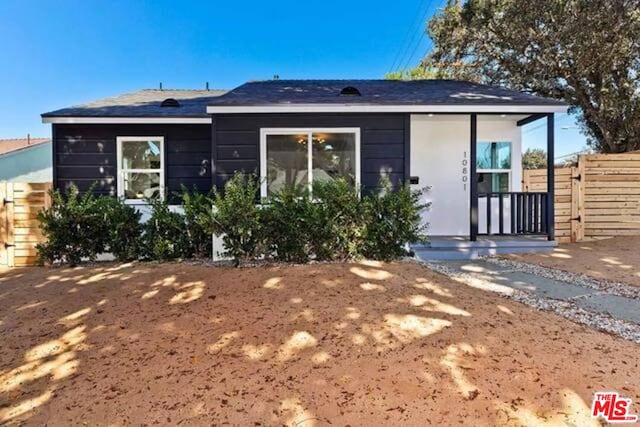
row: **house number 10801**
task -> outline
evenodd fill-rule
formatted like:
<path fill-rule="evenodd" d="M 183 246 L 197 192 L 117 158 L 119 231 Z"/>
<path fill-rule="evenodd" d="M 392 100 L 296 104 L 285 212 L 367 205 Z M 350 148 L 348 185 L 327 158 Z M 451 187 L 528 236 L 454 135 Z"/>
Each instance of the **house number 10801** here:
<path fill-rule="evenodd" d="M 462 170 L 462 177 L 463 187 L 465 191 L 467 190 L 468 174 L 468 170 L 467 165 L 468 167 L 467 151 L 463 151 Z"/>

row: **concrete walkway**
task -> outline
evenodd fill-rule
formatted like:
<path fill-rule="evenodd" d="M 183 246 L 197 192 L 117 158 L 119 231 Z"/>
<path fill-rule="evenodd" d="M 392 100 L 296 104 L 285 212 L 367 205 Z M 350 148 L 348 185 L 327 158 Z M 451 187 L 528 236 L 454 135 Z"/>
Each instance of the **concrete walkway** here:
<path fill-rule="evenodd" d="M 539 297 L 570 302 L 576 306 L 588 311 L 609 315 L 616 319 L 640 325 L 640 300 L 618 296 L 591 288 L 539 276 L 481 260 L 472 261 L 443 261 L 439 262 L 453 272 L 467 275 L 498 287 L 505 287 L 533 294 Z"/>

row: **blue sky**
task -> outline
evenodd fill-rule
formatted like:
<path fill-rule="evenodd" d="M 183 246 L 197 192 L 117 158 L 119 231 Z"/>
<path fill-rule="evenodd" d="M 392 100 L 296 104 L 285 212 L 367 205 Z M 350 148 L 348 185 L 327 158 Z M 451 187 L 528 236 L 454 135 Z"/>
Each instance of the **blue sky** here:
<path fill-rule="evenodd" d="M 165 88 L 203 88 L 207 80 L 213 88 L 232 88 L 247 80 L 271 78 L 276 73 L 282 78 L 379 78 L 392 69 L 415 64 L 428 50 L 430 42 L 423 34 L 424 22 L 445 0 L 404 0 L 402 4 L 373 0 L 305 2 L 298 0 L 256 1 L 94 0 L 1 0 L 0 5 L 0 83 L 0 137 L 49 136 L 50 128 L 40 123 L 39 113 L 75 104 L 142 88 L 156 88 L 161 81 Z M 584 140 L 575 129 L 558 130 L 558 155 L 580 150 L 584 145 Z M 525 146 L 544 142 L 545 132 L 524 129 Z"/>

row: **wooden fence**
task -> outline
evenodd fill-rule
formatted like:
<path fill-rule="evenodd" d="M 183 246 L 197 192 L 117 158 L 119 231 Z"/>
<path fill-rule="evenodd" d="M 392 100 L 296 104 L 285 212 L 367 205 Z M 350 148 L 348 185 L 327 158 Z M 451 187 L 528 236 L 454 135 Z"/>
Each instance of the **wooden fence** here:
<path fill-rule="evenodd" d="M 52 188 L 52 183 L 14 183 L 0 182 L 0 265 L 11 266 L 29 266 L 38 264 L 37 252 L 34 245 L 44 240 L 40 231 L 36 215 L 42 208 L 50 206 L 51 202 L 48 191 Z"/>
<path fill-rule="evenodd" d="M 556 168 L 555 193 L 555 212 L 556 238 L 562 242 L 575 242 L 613 237 L 617 236 L 640 235 L 640 153 L 628 153 L 626 154 L 597 154 L 580 156 L 576 167 Z M 523 191 L 547 191 L 546 170 L 524 170 L 523 175 Z"/>

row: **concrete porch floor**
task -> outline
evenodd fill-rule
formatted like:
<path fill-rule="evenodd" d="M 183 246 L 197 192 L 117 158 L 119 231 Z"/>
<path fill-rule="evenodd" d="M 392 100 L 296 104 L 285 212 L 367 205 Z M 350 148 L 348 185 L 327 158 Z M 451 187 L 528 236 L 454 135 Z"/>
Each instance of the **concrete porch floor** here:
<path fill-rule="evenodd" d="M 478 236 L 477 241 L 471 242 L 466 236 L 429 236 L 429 243 L 412 245 L 412 249 L 420 259 L 429 261 L 434 260 L 465 260 L 476 259 L 483 256 L 505 254 L 551 252 L 557 245 L 557 241 L 548 241 L 547 236 L 531 235 L 524 235 L 520 236 Z"/>

